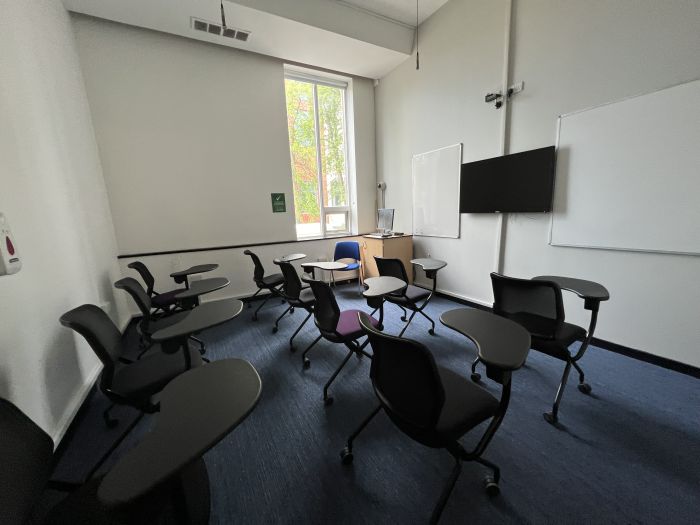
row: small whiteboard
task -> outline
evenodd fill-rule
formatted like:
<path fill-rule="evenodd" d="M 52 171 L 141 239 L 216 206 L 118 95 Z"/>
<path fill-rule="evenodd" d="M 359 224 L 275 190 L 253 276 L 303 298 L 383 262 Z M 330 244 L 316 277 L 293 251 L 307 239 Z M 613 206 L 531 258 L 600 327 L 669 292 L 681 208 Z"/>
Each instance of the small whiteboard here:
<path fill-rule="evenodd" d="M 700 255 L 700 79 L 652 93 L 630 98 L 563 116 L 559 120 L 556 182 L 550 237 L 551 245 Z"/>
<path fill-rule="evenodd" d="M 460 215 L 459 211 L 460 195 L 460 176 L 462 160 L 462 143 L 415 155 L 412 160 L 413 192 L 413 235 L 422 236 L 460 238 Z"/>

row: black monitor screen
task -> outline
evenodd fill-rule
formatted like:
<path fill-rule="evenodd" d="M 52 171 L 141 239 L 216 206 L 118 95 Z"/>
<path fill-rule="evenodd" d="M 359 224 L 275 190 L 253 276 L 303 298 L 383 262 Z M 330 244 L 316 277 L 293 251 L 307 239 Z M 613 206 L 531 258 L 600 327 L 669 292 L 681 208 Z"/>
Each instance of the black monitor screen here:
<path fill-rule="evenodd" d="M 551 212 L 555 169 L 555 146 L 542 148 L 484 160 L 463 164 L 461 168 L 460 213 L 509 212 Z"/>

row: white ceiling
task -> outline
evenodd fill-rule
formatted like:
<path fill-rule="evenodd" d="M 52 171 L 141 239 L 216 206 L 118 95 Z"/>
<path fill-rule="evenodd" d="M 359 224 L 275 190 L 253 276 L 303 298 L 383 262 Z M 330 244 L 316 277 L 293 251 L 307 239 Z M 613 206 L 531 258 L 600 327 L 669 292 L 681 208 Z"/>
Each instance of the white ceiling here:
<path fill-rule="evenodd" d="M 354 6 L 359 8 L 400 22 L 411 26 L 415 26 L 416 18 L 416 0 L 334 0 L 337 2 Z M 421 23 L 429 17 L 436 11 L 445 4 L 449 0 L 418 0 L 418 11 L 419 23 Z"/>
<path fill-rule="evenodd" d="M 363 9 L 333 0 L 228 0 L 224 2 L 228 27 L 250 31 L 250 37 L 246 42 L 192 29 L 192 17 L 219 24 L 221 19 L 219 0 L 62 0 L 68 10 L 104 19 L 276 57 L 284 60 L 369 78 L 381 78 L 411 56 L 414 31 L 412 27 L 371 14 Z M 383 0 L 377 3 L 398 4 L 403 2 Z M 419 0 L 434 3 L 441 0 Z"/>

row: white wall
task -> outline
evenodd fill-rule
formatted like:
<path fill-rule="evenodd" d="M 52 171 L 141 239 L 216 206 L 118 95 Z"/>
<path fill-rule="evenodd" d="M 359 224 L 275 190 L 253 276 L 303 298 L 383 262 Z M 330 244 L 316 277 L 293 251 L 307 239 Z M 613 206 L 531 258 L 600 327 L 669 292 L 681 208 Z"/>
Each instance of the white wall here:
<path fill-rule="evenodd" d="M 394 230 L 412 232 L 412 200 L 411 163 L 412 155 L 463 142 L 463 162 L 496 156 L 500 153 L 501 119 L 499 112 L 483 102 L 484 94 L 499 87 L 502 81 L 506 0 L 484 0 L 472 1 L 451 0 L 420 26 L 420 70 L 415 70 L 415 59 L 408 60 L 380 81 L 376 94 L 378 180 L 387 182 L 386 207 L 396 208 Z M 461 238 L 457 240 L 414 236 L 415 256 L 429 255 L 448 261 L 448 265 L 439 275 L 438 288 L 480 303 L 489 304 L 492 300 L 488 274 L 494 269 L 498 219 L 492 215 L 463 215 L 461 219 Z"/>
<path fill-rule="evenodd" d="M 92 302 L 104 307 L 115 320 L 126 321 L 125 302 L 120 296 L 115 300 L 111 283 L 119 273 L 116 261 L 116 243 L 86 96 L 69 18 L 59 0 L 0 0 L 0 192 L 0 209 L 10 221 L 23 262 L 23 269 L 17 274 L 0 278 L 0 395 L 13 401 L 56 440 L 60 438 L 99 371 L 99 363 L 85 342 L 57 321 L 62 313 L 85 302 Z"/>
<path fill-rule="evenodd" d="M 272 58 L 77 15 L 73 20 L 114 220 L 120 254 L 126 254 L 292 240 L 296 238 L 294 220 L 290 161 L 282 61 Z M 353 80 L 358 186 L 359 227 L 366 232 L 373 224 L 375 170 L 374 159 L 373 89 L 368 79 Z M 271 213 L 271 192 L 287 193 L 287 213 Z"/>
<path fill-rule="evenodd" d="M 700 77 L 700 11 L 696 0 L 659 2 L 654 0 L 514 0 L 510 81 L 524 80 L 526 89 L 511 103 L 508 139 L 510 153 L 554 144 L 557 115 Z M 505 2 L 496 3 L 485 0 L 452 0 L 421 26 L 421 71 L 416 72 L 410 59 L 382 80 L 377 91 L 378 179 L 388 180 L 387 205 L 396 207 L 402 229 L 410 228 L 410 155 L 461 140 L 465 143 L 464 162 L 499 154 L 498 111 L 483 103 L 484 94 L 499 87 L 505 26 L 502 22 Z M 549 215 L 510 215 L 504 240 L 504 272 L 521 277 L 552 273 L 598 280 L 610 290 L 612 299 L 602 305 L 597 336 L 617 343 L 700 367 L 700 331 L 697 326 L 698 298 L 700 294 L 700 260 L 696 257 L 551 247 L 547 243 Z M 441 274 L 440 286 L 450 292 L 480 301 L 491 301 L 488 273 L 495 267 L 494 248 L 497 237 L 494 216 L 462 214 L 463 236 L 458 240 L 419 240 L 417 247 L 449 262 L 452 273 Z M 567 300 L 568 320 L 586 325 L 588 321 L 577 300 Z"/>
<path fill-rule="evenodd" d="M 649 92 L 700 77 L 700 5 L 697 0 L 628 0 L 579 2 L 575 0 L 515 0 L 513 79 L 526 81 L 526 90 L 511 104 L 510 149 L 517 151 L 553 144 L 556 136 L 556 119 L 558 115 L 641 93 Z M 698 301 L 700 297 L 700 257 L 557 247 L 548 246 L 549 215 L 512 215 L 507 225 L 504 271 L 508 274 L 522 276 L 551 272 L 591 279 L 603 283 L 610 290 L 611 300 L 601 306 L 597 335 L 601 338 L 700 367 L 700 329 L 698 325 Z M 587 317 L 574 308 L 576 302 L 567 302 L 570 321 L 584 323 Z M 698 177 L 698 173 L 687 173 L 691 177 Z M 695 197 L 700 207 L 700 196 Z"/>

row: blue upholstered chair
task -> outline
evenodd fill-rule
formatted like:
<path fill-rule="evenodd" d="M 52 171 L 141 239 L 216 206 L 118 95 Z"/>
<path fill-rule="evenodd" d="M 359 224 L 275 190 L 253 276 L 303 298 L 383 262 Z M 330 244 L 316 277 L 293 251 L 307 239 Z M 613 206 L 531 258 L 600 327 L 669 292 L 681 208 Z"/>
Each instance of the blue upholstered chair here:
<path fill-rule="evenodd" d="M 358 241 L 344 241 L 336 243 L 334 253 L 333 260 L 336 261 L 343 259 L 351 259 L 355 261 L 349 264 L 344 270 L 335 270 L 331 272 L 333 282 L 335 282 L 334 271 L 358 271 L 358 285 L 360 288 L 360 292 L 362 289 L 363 277 L 363 271 L 360 252 L 360 247 Z"/>

